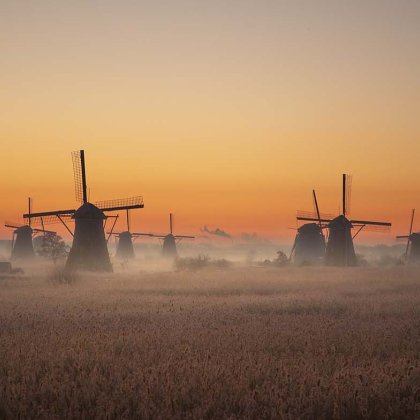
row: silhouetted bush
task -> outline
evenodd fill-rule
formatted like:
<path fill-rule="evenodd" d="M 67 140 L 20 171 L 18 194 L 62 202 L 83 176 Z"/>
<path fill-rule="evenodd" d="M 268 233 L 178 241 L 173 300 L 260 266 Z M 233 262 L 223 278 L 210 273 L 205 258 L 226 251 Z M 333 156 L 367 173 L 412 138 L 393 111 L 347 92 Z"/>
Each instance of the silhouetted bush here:
<path fill-rule="evenodd" d="M 223 269 L 227 268 L 232 264 L 228 260 L 222 259 L 212 260 L 209 256 L 205 255 L 200 255 L 196 257 L 177 258 L 174 263 L 177 270 L 198 270 L 203 269 L 209 267 L 219 268 L 223 268 Z"/>

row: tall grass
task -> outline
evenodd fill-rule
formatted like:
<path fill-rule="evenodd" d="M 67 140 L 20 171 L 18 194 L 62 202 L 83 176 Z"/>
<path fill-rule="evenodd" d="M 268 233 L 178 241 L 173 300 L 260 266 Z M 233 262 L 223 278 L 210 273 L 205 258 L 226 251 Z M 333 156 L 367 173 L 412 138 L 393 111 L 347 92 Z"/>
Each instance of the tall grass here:
<path fill-rule="evenodd" d="M 69 287 L 62 287 L 60 282 L 52 284 L 39 275 L 23 285 L 11 282 L 4 285 L 0 295 L 0 417 L 15 418 L 248 418 L 259 419 L 268 418 L 415 419 L 419 409 L 420 287 L 417 273 L 407 268 L 380 269 L 360 268 L 346 270 L 294 268 L 279 269 L 271 268 L 186 271 L 159 273 L 141 272 L 116 275 L 81 277 Z"/>

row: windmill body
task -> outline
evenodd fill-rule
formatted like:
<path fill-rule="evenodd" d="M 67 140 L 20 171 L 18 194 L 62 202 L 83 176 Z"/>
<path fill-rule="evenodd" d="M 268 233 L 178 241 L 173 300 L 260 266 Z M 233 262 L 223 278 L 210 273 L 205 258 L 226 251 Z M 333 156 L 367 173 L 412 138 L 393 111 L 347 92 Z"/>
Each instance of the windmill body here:
<path fill-rule="evenodd" d="M 408 235 L 397 236 L 397 239 L 406 239 L 406 248 L 405 252 L 404 257 L 405 262 L 410 265 L 420 265 L 420 232 L 413 232 L 414 219 L 415 215 L 415 209 L 412 209 L 411 216 L 409 231 Z"/>
<path fill-rule="evenodd" d="M 328 241 L 326 249 L 326 264 L 336 266 L 356 266 L 356 256 L 353 243 L 352 232 L 353 225 L 343 214 L 330 221 L 327 226 L 329 232 Z"/>
<path fill-rule="evenodd" d="M 116 254 L 116 258 L 123 260 L 132 259 L 136 258 L 135 257 L 133 242 L 131 232 L 127 231 L 123 231 L 125 232 L 120 232 L 118 235 L 118 242 Z"/>
<path fill-rule="evenodd" d="M 325 252 L 325 240 L 321 229 L 317 223 L 307 223 L 299 227 L 296 235 L 293 262 L 298 265 L 307 264 L 321 264 L 324 262 Z"/>
<path fill-rule="evenodd" d="M 174 235 L 172 234 L 168 234 L 163 238 L 162 253 L 163 257 L 168 258 L 176 258 L 178 254 L 177 252 L 176 239 Z"/>
<path fill-rule="evenodd" d="M 34 258 L 35 254 L 32 239 L 33 233 L 33 229 L 29 226 L 24 225 L 16 228 L 14 232 L 15 237 L 11 255 L 12 260 L 26 259 L 26 260 Z"/>
<path fill-rule="evenodd" d="M 408 257 L 408 263 L 411 265 L 419 265 L 420 263 L 420 232 L 415 232 L 417 233 L 412 233 L 410 236 L 410 249 Z"/>
<path fill-rule="evenodd" d="M 66 263 L 66 269 L 69 271 L 75 271 L 80 270 L 109 272 L 113 271 L 107 247 L 107 241 L 105 234 L 104 226 L 108 217 L 105 213 L 116 211 L 132 209 L 143 208 L 144 206 L 142 197 L 134 197 L 126 199 L 97 202 L 95 204 L 88 202 L 84 151 L 80 150 L 72 153 L 76 195 L 76 199 L 81 202 L 81 206 L 76 210 L 71 209 L 67 210 L 59 210 L 36 213 L 24 214 L 24 218 L 37 219 L 59 220 L 73 237 L 73 242 Z M 65 222 L 66 217 L 70 218 L 75 223 L 74 234 L 70 229 Z"/>
<path fill-rule="evenodd" d="M 76 210 L 72 217 L 75 223 L 73 243 L 66 262 L 66 269 L 70 271 L 82 270 L 93 271 L 112 272 L 112 267 L 107 247 L 107 242 L 105 236 L 103 223 L 106 217 L 102 210 L 101 210 L 91 203 L 87 202 Z"/>

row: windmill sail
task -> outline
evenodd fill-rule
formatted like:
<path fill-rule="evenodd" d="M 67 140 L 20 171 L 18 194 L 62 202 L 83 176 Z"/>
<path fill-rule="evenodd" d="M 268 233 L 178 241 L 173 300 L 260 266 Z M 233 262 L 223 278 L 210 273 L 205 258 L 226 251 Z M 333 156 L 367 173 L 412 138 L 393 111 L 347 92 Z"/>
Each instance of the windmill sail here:
<path fill-rule="evenodd" d="M 79 150 L 81 151 L 76 151 L 72 152 L 72 157 L 74 178 L 75 192 L 76 201 L 83 203 L 87 202 L 87 193 L 86 176 L 85 163 L 84 150 Z"/>
<path fill-rule="evenodd" d="M 133 209 L 144 208 L 144 202 L 142 196 L 136 196 L 134 197 L 119 199 L 110 200 L 95 202 L 94 204 L 95 206 L 105 212 L 108 211 L 116 211 Z"/>
<path fill-rule="evenodd" d="M 352 180 L 352 176 L 347 174 L 343 174 L 343 192 L 342 190 L 343 198 L 343 215 L 347 217 L 350 213 L 351 207 L 351 192 Z"/>

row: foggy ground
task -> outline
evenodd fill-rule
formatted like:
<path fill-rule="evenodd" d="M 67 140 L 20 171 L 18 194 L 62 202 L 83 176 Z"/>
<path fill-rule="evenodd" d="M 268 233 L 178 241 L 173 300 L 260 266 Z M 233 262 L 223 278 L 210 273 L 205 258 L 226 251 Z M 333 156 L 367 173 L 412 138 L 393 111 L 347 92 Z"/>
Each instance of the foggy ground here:
<path fill-rule="evenodd" d="M 383 268 L 281 268 L 233 267 L 225 270 L 209 269 L 193 272 L 173 272 L 171 267 L 153 263 L 127 271 L 118 266 L 114 275 L 76 277 L 70 285 L 57 283 L 49 268 L 38 266 L 33 275 L 20 279 L 0 279 L 0 417 L 81 418 L 101 417 L 142 418 L 414 418 L 419 415 L 420 395 L 420 276 L 416 270 L 405 267 Z"/>

